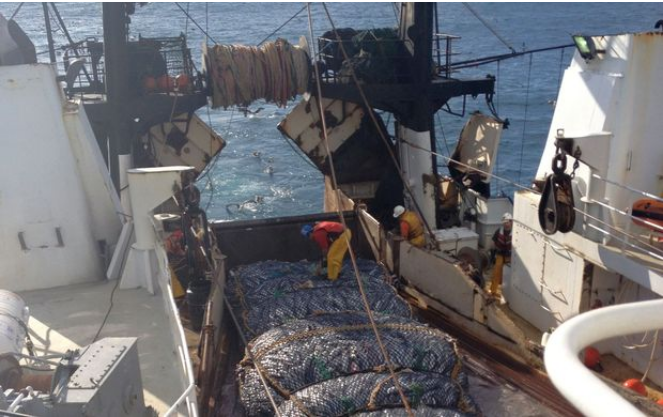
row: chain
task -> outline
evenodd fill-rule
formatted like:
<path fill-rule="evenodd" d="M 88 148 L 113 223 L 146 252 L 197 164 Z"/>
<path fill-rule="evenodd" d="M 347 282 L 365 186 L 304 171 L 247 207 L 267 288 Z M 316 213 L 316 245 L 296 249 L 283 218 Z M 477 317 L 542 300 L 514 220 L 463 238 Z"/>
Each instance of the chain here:
<path fill-rule="evenodd" d="M 579 147 L 576 147 L 576 149 L 573 154 L 572 156 L 573 156 L 575 160 L 572 171 L 570 175 L 571 179 L 575 178 L 575 173 L 576 171 L 580 165 L 579 160 L 582 154 Z"/>
<path fill-rule="evenodd" d="M 575 162 L 574 162 L 572 171 L 570 175 L 570 178 L 573 179 L 575 178 L 575 175 L 576 171 L 580 165 L 579 160 L 577 159 L 575 159 Z"/>

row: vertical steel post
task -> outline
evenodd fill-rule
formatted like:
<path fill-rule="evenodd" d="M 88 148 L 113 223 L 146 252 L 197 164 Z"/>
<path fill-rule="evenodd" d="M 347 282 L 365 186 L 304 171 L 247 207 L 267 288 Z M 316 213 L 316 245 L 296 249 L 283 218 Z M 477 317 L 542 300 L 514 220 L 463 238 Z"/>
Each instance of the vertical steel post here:
<path fill-rule="evenodd" d="M 119 155 L 131 154 L 133 134 L 130 123 L 124 111 L 130 97 L 128 86 L 128 48 L 127 44 L 128 22 L 125 3 L 117 3 L 103 2 L 103 10 L 105 73 L 105 80 L 107 101 L 110 114 L 108 127 L 109 147 L 109 159 L 111 176 L 115 185 L 119 190 L 119 164 L 118 159 Z"/>
<path fill-rule="evenodd" d="M 434 3 L 406 3 L 402 9 L 400 23 L 400 37 L 405 43 L 412 56 L 410 61 L 411 81 L 416 87 L 420 99 L 413 102 L 408 111 L 397 116 L 401 127 L 398 131 L 401 162 L 402 168 L 412 190 L 414 201 L 405 200 L 407 206 L 416 207 L 427 224 L 433 229 L 437 227 L 437 174 L 436 159 L 431 157 L 431 152 L 435 150 L 434 137 L 431 133 L 433 118 L 430 90 L 433 68 L 433 33 Z"/>

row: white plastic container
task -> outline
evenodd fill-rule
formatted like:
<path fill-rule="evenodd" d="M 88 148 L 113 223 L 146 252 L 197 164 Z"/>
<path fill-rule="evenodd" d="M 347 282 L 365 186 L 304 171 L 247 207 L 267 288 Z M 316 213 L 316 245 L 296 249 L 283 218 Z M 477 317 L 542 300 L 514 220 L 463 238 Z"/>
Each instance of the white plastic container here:
<path fill-rule="evenodd" d="M 502 216 L 506 213 L 513 213 L 513 206 L 510 200 L 506 198 L 499 197 L 487 199 L 479 196 L 476 198 L 477 222 L 476 230 L 479 235 L 479 244 L 485 249 L 489 249 L 493 247 L 492 237 L 496 230 L 502 226 Z"/>
<path fill-rule="evenodd" d="M 29 309 L 22 298 L 16 294 L 5 290 L 0 290 L 0 354 L 9 352 L 16 353 L 20 353 L 23 348 L 26 336 L 26 331 L 29 318 Z"/>
<path fill-rule="evenodd" d="M 467 247 L 477 250 L 478 246 L 479 235 L 468 228 L 460 227 L 456 227 L 447 229 L 437 230 L 434 232 L 436 240 L 440 243 L 440 249 L 455 254 L 462 248 Z"/>

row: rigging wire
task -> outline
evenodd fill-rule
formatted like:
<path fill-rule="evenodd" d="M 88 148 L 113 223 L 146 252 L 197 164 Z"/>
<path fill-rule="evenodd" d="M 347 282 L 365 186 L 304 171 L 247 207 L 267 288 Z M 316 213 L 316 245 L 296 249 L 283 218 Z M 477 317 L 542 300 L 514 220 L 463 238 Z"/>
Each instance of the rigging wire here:
<path fill-rule="evenodd" d="M 560 91 L 563 69 L 564 57 L 565 53 L 565 49 L 561 49 L 560 62 L 558 75 L 557 86 L 557 96 L 558 96 Z M 555 105 L 556 107 L 556 102 L 558 97 L 555 98 Z"/>
<path fill-rule="evenodd" d="M 388 352 L 383 342 L 375 321 L 365 292 L 364 287 L 358 268 L 354 252 L 348 240 L 347 244 L 349 253 L 362 301 L 377 342 L 396 389 L 409 416 L 413 416 L 410 405 L 397 377 Z M 330 150 L 327 132 L 326 120 L 322 103 L 321 79 L 319 67 L 314 65 L 318 98 L 317 102 L 320 119 L 322 123 L 322 127 L 325 147 L 329 161 L 331 176 L 332 186 L 335 191 L 337 206 L 337 211 L 342 224 L 347 230 L 347 225 L 342 211 L 340 191 L 338 187 L 336 173 L 332 154 Z M 313 27 L 310 3 L 307 4 L 308 11 L 309 29 L 311 40 L 313 43 Z M 336 35 L 338 37 L 337 32 L 325 3 L 321 3 Z"/>
<path fill-rule="evenodd" d="M 436 114 L 438 121 L 438 126 L 440 126 L 441 131 L 448 157 L 449 156 L 451 156 L 450 148 L 448 142 L 444 129 L 444 128 L 439 112 Z"/>
<path fill-rule="evenodd" d="M 250 358 L 255 367 L 266 394 L 276 415 L 280 417 L 281 414 L 277 406 L 265 377 L 264 377 L 262 369 L 258 365 L 258 361 L 253 354 L 251 349 L 249 347 L 249 343 L 234 312 L 231 304 L 226 295 L 224 290 L 218 282 L 215 279 L 214 282 L 217 286 L 218 290 L 223 294 L 223 299 L 227 309 L 231 316 L 232 320 L 245 347 L 245 351 Z"/>
<path fill-rule="evenodd" d="M 528 116 L 529 100 L 529 96 L 531 75 L 533 58 L 533 55 L 529 55 L 529 62 L 526 86 L 524 115 L 522 136 L 521 143 L 520 158 L 520 162 L 518 174 L 518 183 L 522 182 L 521 181 L 521 177 L 523 164 L 524 152 L 524 148 L 526 136 L 527 120 Z"/>
<path fill-rule="evenodd" d="M 116 282 L 111 292 L 109 302 L 109 307 L 103 319 L 101 324 L 92 340 L 85 349 L 86 352 L 93 343 L 95 343 L 103 330 L 114 307 L 114 298 L 116 291 L 119 287 L 121 281 L 121 277 L 117 277 Z M 129 251 L 127 247 L 123 252 L 122 261 L 121 260 L 119 271 L 123 271 L 126 263 L 129 257 Z M 80 355 L 82 358 L 83 354 Z"/>
<path fill-rule="evenodd" d="M 466 2 L 461 3 L 490 31 L 495 36 L 509 49 L 514 53 L 516 53 L 516 50 L 501 36 L 499 34 L 488 22 L 479 15 L 477 11 Z"/>
<path fill-rule="evenodd" d="M 185 36 L 188 36 L 188 25 L 189 19 L 187 18 L 185 18 L 185 32 L 184 30 Z M 190 4 L 188 1 L 187 4 L 186 12 L 189 13 L 189 10 Z"/>
<path fill-rule="evenodd" d="M 399 12 L 398 8 L 400 3 L 395 2 L 391 2 L 392 9 L 396 20 L 397 25 L 398 24 L 400 23 Z"/>
<path fill-rule="evenodd" d="M 24 4 L 24 2 L 21 2 L 12 14 L 9 20 L 13 20 L 19 12 Z"/>
<path fill-rule="evenodd" d="M 286 136 L 286 135 L 282 133 L 281 136 L 290 147 L 293 151 L 296 154 L 301 158 L 311 167 L 317 171 L 319 171 L 319 168 L 313 164 L 309 158 L 305 156 L 305 155 L 301 149 L 294 146 Z"/>
<path fill-rule="evenodd" d="M 177 2 L 175 2 L 176 6 L 186 15 L 188 19 L 190 19 L 193 24 L 197 26 L 200 31 L 210 40 L 215 44 L 219 44 L 214 38 L 210 36 L 206 30 L 201 27 L 193 17 Z"/>
<path fill-rule="evenodd" d="M 652 350 L 651 351 L 647 366 L 643 375 L 640 382 L 644 382 L 647 378 L 649 372 L 654 361 L 655 352 L 658 345 L 659 329 L 656 329 L 652 342 L 653 342 Z"/>
<path fill-rule="evenodd" d="M 515 52 L 479 58 L 470 59 L 470 60 L 461 61 L 450 64 L 449 68 L 455 71 L 466 68 L 472 68 L 492 63 L 527 55 L 561 49 L 574 48 L 575 44 L 565 44 L 567 45 L 562 45 L 540 48 L 519 52 Z"/>
<path fill-rule="evenodd" d="M 497 68 L 496 69 L 496 77 L 495 81 L 496 99 L 495 110 L 499 115 L 500 103 L 500 96 L 501 96 L 500 92 L 501 82 L 500 83 L 501 77 L 501 61 L 497 61 L 496 64 Z M 496 164 L 495 170 L 497 173 L 501 173 L 501 160 L 499 157 L 499 152 L 497 152 L 495 160 L 495 166 Z M 504 192 L 503 184 L 499 181 L 498 189 L 498 193 Z"/>
<path fill-rule="evenodd" d="M 299 11 L 292 16 L 276 29 L 257 44 L 257 46 L 260 46 L 270 38 L 277 33 L 291 21 L 294 19 L 305 10 L 306 10 L 307 6 L 305 4 Z"/>

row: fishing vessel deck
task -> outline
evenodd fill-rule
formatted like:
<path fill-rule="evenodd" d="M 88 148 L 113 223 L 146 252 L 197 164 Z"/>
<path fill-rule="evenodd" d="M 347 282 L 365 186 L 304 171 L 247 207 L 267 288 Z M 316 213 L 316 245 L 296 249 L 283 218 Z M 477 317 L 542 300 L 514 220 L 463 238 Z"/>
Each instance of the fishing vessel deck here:
<path fill-rule="evenodd" d="M 167 315 L 161 297 L 149 294 L 145 289 L 115 289 L 116 282 L 104 279 L 93 283 L 78 284 L 54 288 L 21 292 L 20 294 L 30 309 L 29 332 L 35 346 L 35 353 L 39 355 L 62 354 L 70 350 L 83 348 L 91 343 L 96 338 L 133 336 L 138 338 L 138 352 L 146 405 L 152 406 L 161 414 L 175 402 L 182 392 L 178 384 L 180 372 L 175 364 L 180 362 L 179 355 L 174 346 Z"/>

